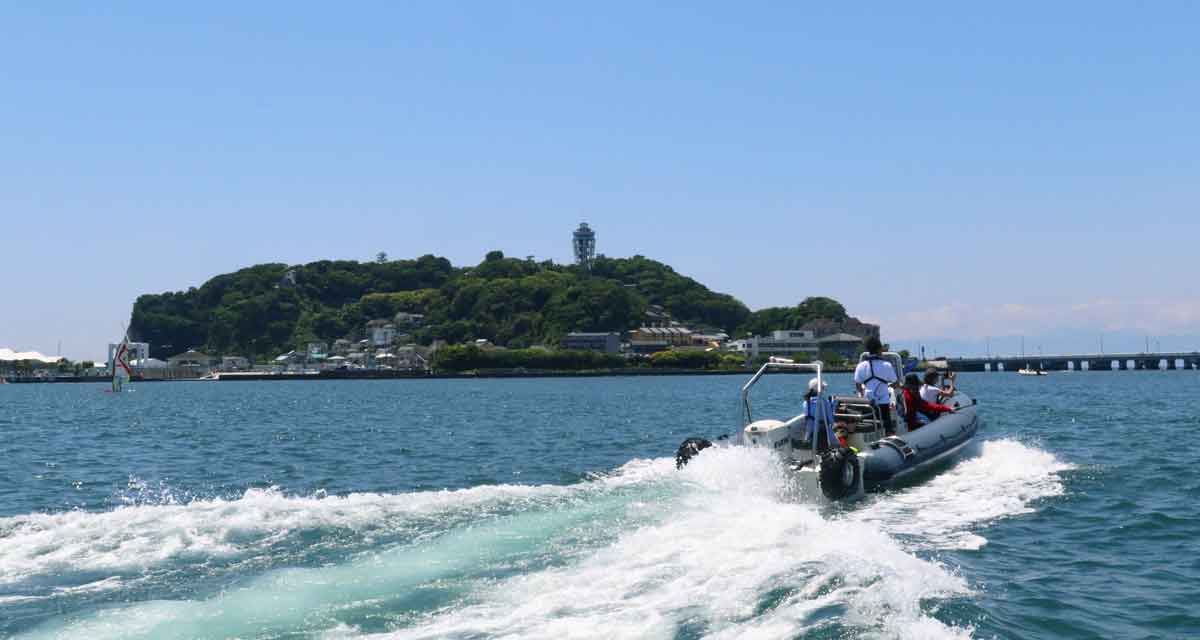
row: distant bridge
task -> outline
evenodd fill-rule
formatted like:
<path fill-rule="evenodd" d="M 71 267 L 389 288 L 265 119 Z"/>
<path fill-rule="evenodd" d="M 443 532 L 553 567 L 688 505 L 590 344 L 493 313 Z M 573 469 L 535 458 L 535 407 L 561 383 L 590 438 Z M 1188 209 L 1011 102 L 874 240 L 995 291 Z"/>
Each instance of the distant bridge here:
<path fill-rule="evenodd" d="M 971 358 L 947 358 L 948 366 L 954 371 L 995 372 L 1002 371 L 1013 372 L 1026 367 L 1051 371 L 1105 371 L 1128 370 L 1200 370 L 1200 352 L 1183 353 L 1128 353 L 1106 354 L 1015 356 Z"/>

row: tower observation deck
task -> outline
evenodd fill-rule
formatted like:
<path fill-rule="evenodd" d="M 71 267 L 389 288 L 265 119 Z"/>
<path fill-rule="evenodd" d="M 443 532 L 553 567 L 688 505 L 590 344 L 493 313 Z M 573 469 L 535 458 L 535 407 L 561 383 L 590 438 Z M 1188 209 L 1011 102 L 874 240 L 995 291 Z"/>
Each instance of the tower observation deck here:
<path fill-rule="evenodd" d="M 595 233 L 584 221 L 573 233 L 573 249 L 576 264 L 589 270 L 595 257 L 595 248 L 596 244 Z"/>

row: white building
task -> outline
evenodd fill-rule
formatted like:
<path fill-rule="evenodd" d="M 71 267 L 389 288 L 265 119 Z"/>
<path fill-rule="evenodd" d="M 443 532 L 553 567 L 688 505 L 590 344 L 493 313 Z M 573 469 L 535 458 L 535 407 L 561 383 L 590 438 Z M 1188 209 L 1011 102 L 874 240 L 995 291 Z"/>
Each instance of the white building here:
<path fill-rule="evenodd" d="M 394 341 L 397 336 L 398 332 L 395 325 L 385 320 L 373 320 L 367 323 L 367 330 L 371 345 L 377 346 L 388 346 Z"/>
<path fill-rule="evenodd" d="M 214 358 L 203 353 L 193 350 L 188 351 L 168 358 L 168 366 L 175 368 L 188 368 L 198 370 L 207 369 L 219 364 L 219 359 Z"/>
<path fill-rule="evenodd" d="M 731 350 L 747 355 L 751 358 L 757 358 L 761 356 L 772 356 L 795 357 L 806 359 L 816 358 L 820 351 L 820 346 L 813 331 L 807 330 L 778 330 L 766 337 L 755 336 L 734 341 L 729 344 Z"/>
<path fill-rule="evenodd" d="M 150 358 L 149 352 L 150 352 L 149 344 L 144 342 L 128 342 L 128 361 L 142 360 L 146 360 Z M 106 362 L 111 363 L 117 351 L 120 347 L 120 343 L 108 343 L 108 354 Z"/>

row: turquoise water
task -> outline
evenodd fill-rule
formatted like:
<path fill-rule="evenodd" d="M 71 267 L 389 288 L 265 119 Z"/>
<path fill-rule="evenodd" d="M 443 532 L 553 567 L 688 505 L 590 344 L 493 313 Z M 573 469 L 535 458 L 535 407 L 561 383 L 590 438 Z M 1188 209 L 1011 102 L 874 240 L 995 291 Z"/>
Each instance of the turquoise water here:
<path fill-rule="evenodd" d="M 0 637 L 26 638 L 1200 638 L 1200 618 L 1193 607 L 1200 581 L 1200 477 L 1192 463 L 1200 454 L 1200 378 L 1191 372 L 1121 372 L 1022 377 L 1011 374 L 963 374 L 959 385 L 979 399 L 986 426 L 970 452 L 939 474 L 849 506 L 822 506 L 803 493 L 764 451 L 711 449 L 679 473 L 671 456 L 687 435 L 716 436 L 736 423 L 739 377 L 715 377 L 140 384 L 132 393 L 106 394 L 102 385 L 7 385 L 0 395 Z M 764 382 L 757 414 L 788 417 L 800 377 L 775 375 Z M 848 392 L 848 379 L 834 376 L 833 391 Z"/>

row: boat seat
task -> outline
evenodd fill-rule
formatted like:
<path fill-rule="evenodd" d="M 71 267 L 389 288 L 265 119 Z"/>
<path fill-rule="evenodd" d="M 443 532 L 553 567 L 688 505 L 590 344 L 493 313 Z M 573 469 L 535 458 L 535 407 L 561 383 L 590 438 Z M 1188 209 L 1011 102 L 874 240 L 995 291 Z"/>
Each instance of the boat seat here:
<path fill-rule="evenodd" d="M 882 428 L 882 424 L 877 409 L 869 400 L 857 397 L 835 397 L 835 420 L 844 426 L 849 433 L 865 433 L 874 432 Z"/>

